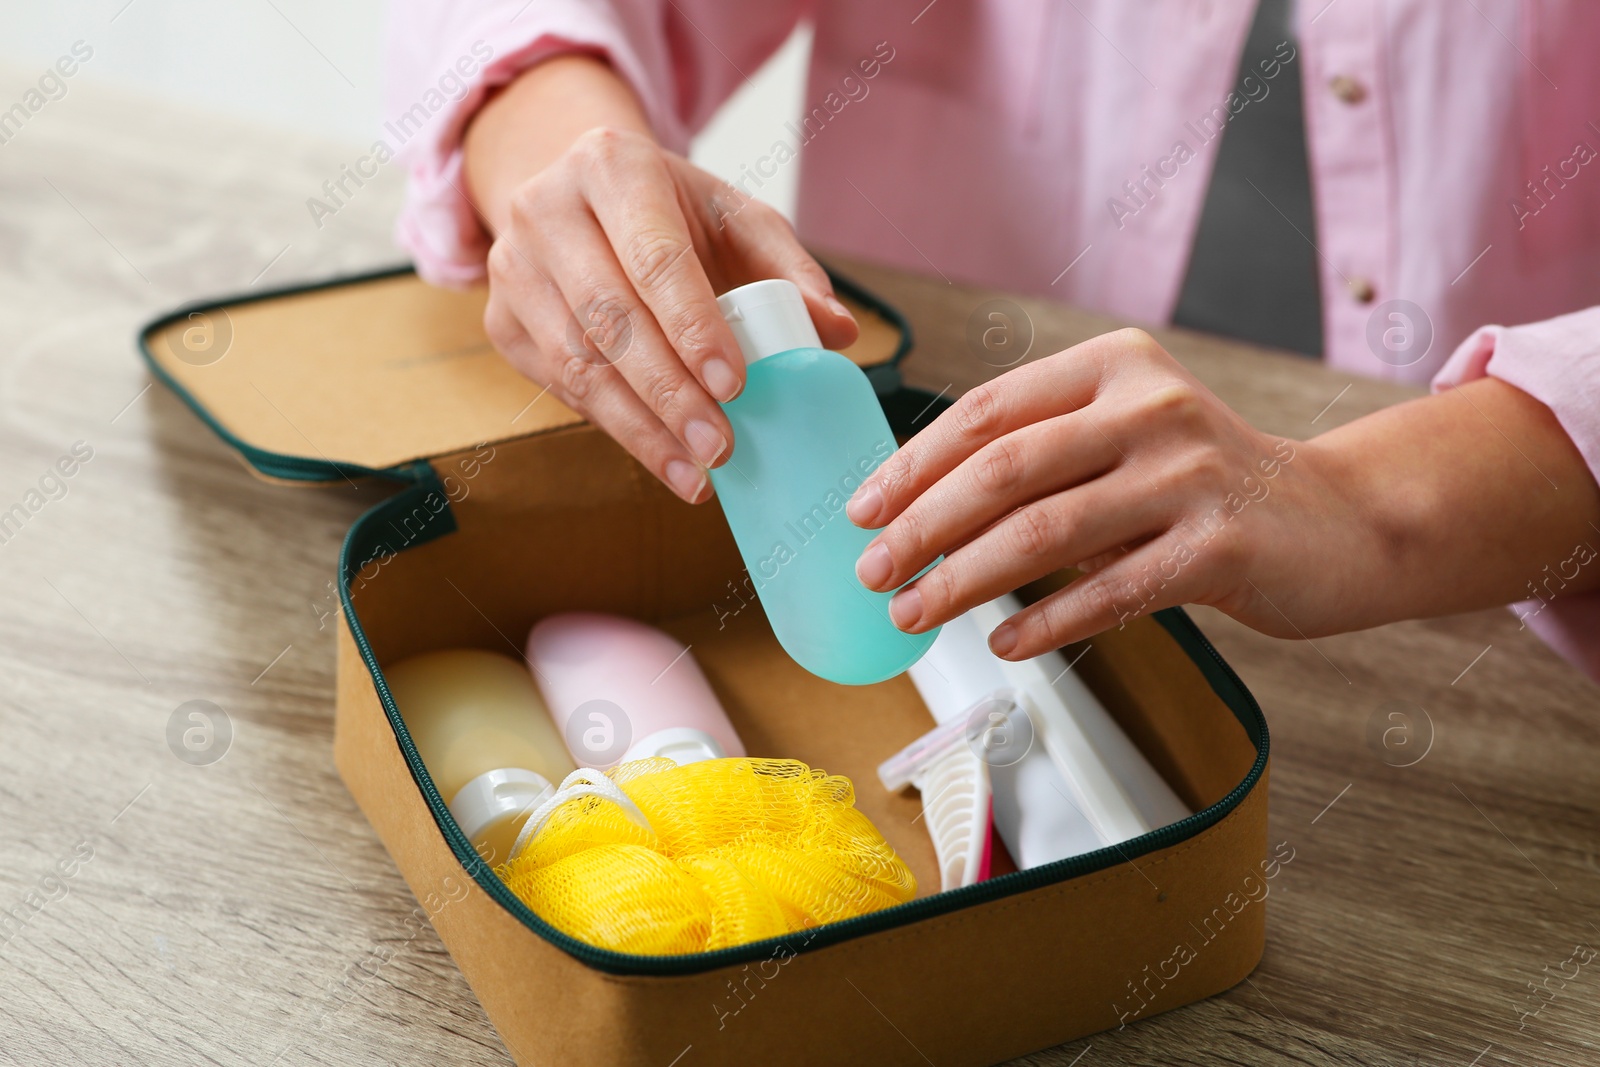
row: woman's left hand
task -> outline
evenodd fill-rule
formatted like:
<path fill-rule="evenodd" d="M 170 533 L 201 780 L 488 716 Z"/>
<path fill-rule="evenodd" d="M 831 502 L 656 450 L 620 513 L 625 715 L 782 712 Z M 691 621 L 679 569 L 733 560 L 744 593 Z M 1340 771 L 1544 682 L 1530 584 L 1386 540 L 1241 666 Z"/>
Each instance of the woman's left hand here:
<path fill-rule="evenodd" d="M 1127 328 L 1021 367 L 971 391 L 882 465 L 855 493 L 846 512 L 859 526 L 882 529 L 857 562 L 857 575 L 869 589 L 894 590 L 942 555 L 946 558 L 891 601 L 891 618 L 901 629 L 917 634 L 1053 571 L 1075 565 L 1085 575 L 1013 617 L 990 636 L 991 650 L 1006 659 L 1027 659 L 1171 604 L 1211 604 L 1257 629 L 1279 636 L 1314 636 L 1342 625 L 1339 562 L 1342 554 L 1375 552 L 1360 524 L 1328 520 L 1360 512 L 1342 491 L 1337 468 L 1312 445 L 1258 433 L 1140 331 Z"/>

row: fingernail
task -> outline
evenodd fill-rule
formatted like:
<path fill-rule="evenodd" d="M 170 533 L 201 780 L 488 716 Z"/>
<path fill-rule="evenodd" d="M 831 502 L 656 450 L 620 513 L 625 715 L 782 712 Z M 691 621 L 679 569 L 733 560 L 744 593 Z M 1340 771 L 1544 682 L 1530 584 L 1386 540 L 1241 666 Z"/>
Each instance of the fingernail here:
<path fill-rule="evenodd" d="M 719 358 L 714 358 L 703 364 L 701 373 L 705 386 L 715 399 L 721 402 L 731 401 L 738 394 L 741 388 L 740 380 L 727 362 Z"/>
<path fill-rule="evenodd" d="M 883 509 L 884 503 L 883 494 L 876 482 L 869 482 L 860 487 L 848 503 L 846 509 L 847 516 L 858 526 L 867 526 L 875 520 Z"/>
<path fill-rule="evenodd" d="M 890 600 L 889 613 L 892 622 L 901 630 L 908 630 L 920 620 L 923 610 L 920 593 L 914 586 L 903 590 Z"/>
<path fill-rule="evenodd" d="M 1006 656 L 1017 646 L 1018 638 L 1015 628 L 1010 623 L 1003 623 L 990 634 L 988 641 L 990 650 L 996 655 L 1002 657 Z"/>
<path fill-rule="evenodd" d="M 859 580 L 869 588 L 877 589 L 887 581 L 893 570 L 893 562 L 889 551 L 885 544 L 879 543 L 869 547 L 858 560 L 856 567 L 856 573 Z"/>
<path fill-rule="evenodd" d="M 666 464 L 665 473 L 668 484 L 686 501 L 693 501 L 699 493 L 706 476 L 702 469 L 684 460 L 675 459 Z"/>
<path fill-rule="evenodd" d="M 709 468 L 721 457 L 726 448 L 726 440 L 714 426 L 702 420 L 690 420 L 685 427 L 685 438 L 692 452 L 703 465 Z"/>
<path fill-rule="evenodd" d="M 824 302 L 828 309 L 836 315 L 853 320 L 853 316 L 847 307 L 833 294 L 829 293 L 824 298 Z"/>

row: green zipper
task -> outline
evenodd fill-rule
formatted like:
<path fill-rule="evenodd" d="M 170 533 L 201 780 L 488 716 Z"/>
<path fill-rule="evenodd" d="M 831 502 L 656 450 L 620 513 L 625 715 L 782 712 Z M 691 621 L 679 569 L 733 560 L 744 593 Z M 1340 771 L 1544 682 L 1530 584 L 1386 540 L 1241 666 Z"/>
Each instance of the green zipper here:
<path fill-rule="evenodd" d="M 415 273 L 409 264 L 316 283 L 293 285 L 216 299 L 191 302 L 149 321 L 138 330 L 135 345 L 151 373 L 168 387 L 215 433 L 238 452 L 256 470 L 270 477 L 289 481 L 328 482 L 349 478 L 370 477 L 393 481 L 405 481 L 412 464 L 402 464 L 393 468 L 375 469 L 354 464 L 269 451 L 247 443 L 227 428 L 187 390 L 162 368 L 148 345 L 148 338 L 161 329 L 196 313 L 205 313 L 277 298 L 395 277 Z"/>

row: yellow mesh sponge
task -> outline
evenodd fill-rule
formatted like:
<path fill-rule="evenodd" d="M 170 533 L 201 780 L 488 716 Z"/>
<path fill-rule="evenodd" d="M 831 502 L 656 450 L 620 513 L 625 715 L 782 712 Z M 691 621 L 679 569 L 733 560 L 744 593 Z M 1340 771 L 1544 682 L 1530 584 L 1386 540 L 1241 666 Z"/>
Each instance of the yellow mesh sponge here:
<path fill-rule="evenodd" d="M 648 822 L 648 829 L 618 803 L 601 796 L 583 796 L 562 803 L 517 855 L 496 872 L 514 893 L 551 925 L 591 945 L 630 953 L 669 955 L 718 949 L 852 917 L 913 899 L 916 889 L 914 876 L 869 820 L 856 809 L 850 780 L 786 760 L 727 758 L 680 765 L 656 757 L 622 764 L 607 773 Z"/>

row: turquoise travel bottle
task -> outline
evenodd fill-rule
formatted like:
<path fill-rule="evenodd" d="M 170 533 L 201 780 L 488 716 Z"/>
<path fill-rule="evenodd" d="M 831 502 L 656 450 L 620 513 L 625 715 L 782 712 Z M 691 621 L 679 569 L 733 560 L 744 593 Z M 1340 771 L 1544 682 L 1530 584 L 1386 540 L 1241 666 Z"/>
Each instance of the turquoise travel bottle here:
<path fill-rule="evenodd" d="M 929 649 L 939 630 L 911 636 L 894 627 L 886 609 L 892 593 L 872 592 L 860 584 L 853 568 L 875 533 L 855 526 L 843 512 L 853 492 L 898 446 L 866 374 L 845 356 L 823 349 L 797 286 L 786 280 L 764 280 L 732 290 L 717 301 L 748 363 L 745 391 L 723 407 L 732 424 L 734 446 L 728 461 L 709 474 L 751 579 L 774 632 L 787 654 L 811 673 L 839 684 L 872 684 L 902 673 Z"/>

